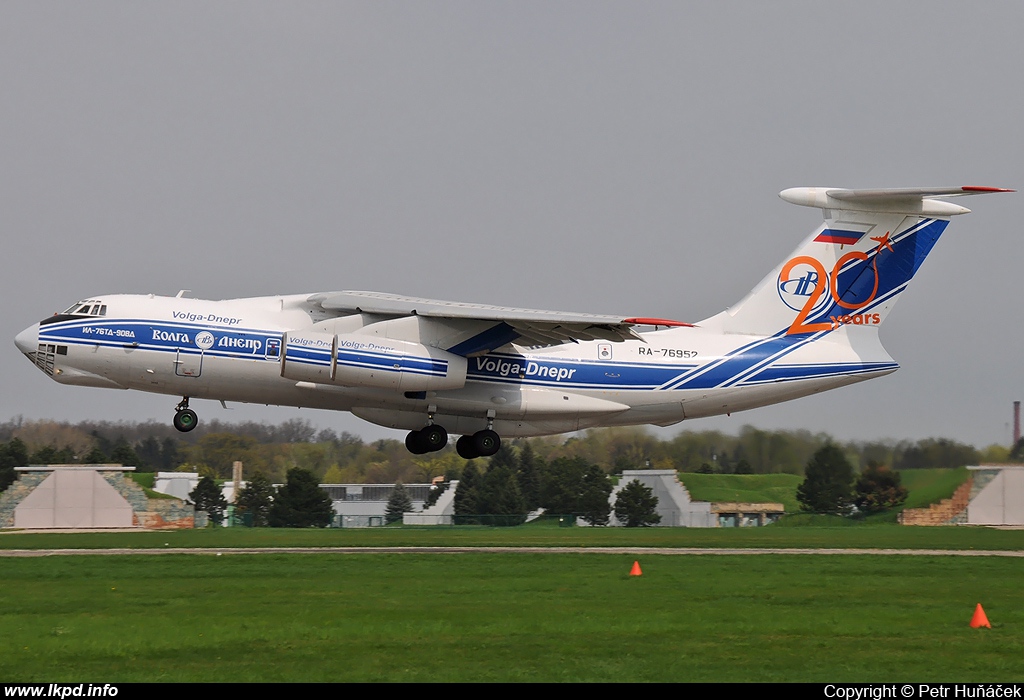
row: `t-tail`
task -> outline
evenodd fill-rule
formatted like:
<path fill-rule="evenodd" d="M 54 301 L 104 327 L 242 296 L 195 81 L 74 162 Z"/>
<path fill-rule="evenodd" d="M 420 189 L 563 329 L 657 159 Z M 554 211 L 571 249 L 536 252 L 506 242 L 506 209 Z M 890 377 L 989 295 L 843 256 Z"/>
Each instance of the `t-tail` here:
<path fill-rule="evenodd" d="M 875 329 L 882 324 L 953 217 L 971 210 L 939 198 L 1014 191 L 987 187 L 934 188 L 859 190 L 823 188 L 790 188 L 780 193 L 781 198 L 794 204 L 822 208 L 825 221 L 747 295 L 738 304 L 698 324 L 728 333 L 809 339 L 809 335 L 828 335 L 837 330 Z"/>

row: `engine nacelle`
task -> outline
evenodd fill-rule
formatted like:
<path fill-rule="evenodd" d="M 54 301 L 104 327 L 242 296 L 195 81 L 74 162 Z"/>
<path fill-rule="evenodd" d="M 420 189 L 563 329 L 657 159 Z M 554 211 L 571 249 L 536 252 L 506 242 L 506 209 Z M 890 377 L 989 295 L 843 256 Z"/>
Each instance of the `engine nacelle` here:
<path fill-rule="evenodd" d="M 391 389 L 401 392 L 458 389 L 465 385 L 467 370 L 467 359 L 443 350 L 411 342 L 352 334 L 335 335 L 315 332 L 289 332 L 285 335 L 281 360 L 281 373 L 284 378 L 318 383 Z"/>

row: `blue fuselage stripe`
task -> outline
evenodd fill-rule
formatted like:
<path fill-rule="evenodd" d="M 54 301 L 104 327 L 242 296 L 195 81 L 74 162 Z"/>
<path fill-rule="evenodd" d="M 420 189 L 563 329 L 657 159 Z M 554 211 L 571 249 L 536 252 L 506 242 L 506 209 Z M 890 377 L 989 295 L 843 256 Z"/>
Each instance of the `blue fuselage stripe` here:
<path fill-rule="evenodd" d="M 783 333 L 751 341 L 722 357 L 709 358 L 705 363 L 655 363 L 574 359 L 498 352 L 468 359 L 467 380 L 488 383 L 616 391 L 629 390 L 658 391 L 701 389 L 776 381 L 788 381 L 895 368 L 895 363 L 826 363 L 811 365 L 773 365 L 777 360 L 825 334 L 787 336 Z M 290 344 L 281 349 L 282 331 L 224 328 L 133 319 L 106 319 L 61 322 L 40 327 L 39 342 L 84 346 L 131 347 L 178 356 L 182 354 L 280 362 L 280 352 L 287 351 L 287 361 L 328 368 L 331 363 L 331 350 Z M 427 357 L 337 349 L 337 366 L 430 376 L 446 376 L 448 362 Z M 899 291 L 899 287 L 878 298 L 872 307 Z"/>

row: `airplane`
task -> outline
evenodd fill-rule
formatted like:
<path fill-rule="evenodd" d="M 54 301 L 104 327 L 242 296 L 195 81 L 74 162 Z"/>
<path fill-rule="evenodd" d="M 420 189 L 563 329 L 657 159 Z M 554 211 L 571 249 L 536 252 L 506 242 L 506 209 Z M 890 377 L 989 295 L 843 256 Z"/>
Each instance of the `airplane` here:
<path fill-rule="evenodd" d="M 199 422 L 189 398 L 344 410 L 374 424 L 408 431 L 406 446 L 415 455 L 441 450 L 455 433 L 457 454 L 466 459 L 495 455 L 503 438 L 549 435 L 602 426 L 673 425 L 681 421 L 753 409 L 890 374 L 899 367 L 879 342 L 878 330 L 953 216 L 970 212 L 946 198 L 1014 191 L 990 187 L 967 187 L 864 190 L 820 187 L 786 189 L 779 194 L 785 202 L 822 209 L 825 221 L 737 304 L 696 324 L 641 316 L 598 315 L 451 302 L 374 292 L 346 291 L 212 301 L 178 296 L 110 294 L 87 298 L 17 334 L 16 345 L 36 366 L 60 384 L 136 390 L 179 396 L 172 425 L 187 433 Z"/>

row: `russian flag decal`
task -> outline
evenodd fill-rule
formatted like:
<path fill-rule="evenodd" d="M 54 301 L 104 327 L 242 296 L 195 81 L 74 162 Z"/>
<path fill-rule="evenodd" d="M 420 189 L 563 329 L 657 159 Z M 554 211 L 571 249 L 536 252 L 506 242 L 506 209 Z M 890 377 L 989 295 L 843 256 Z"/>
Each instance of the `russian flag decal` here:
<path fill-rule="evenodd" d="M 861 239 L 864 234 L 861 232 L 841 230 L 825 229 L 814 239 L 817 242 L 821 242 L 848 245 L 856 244 Z"/>

